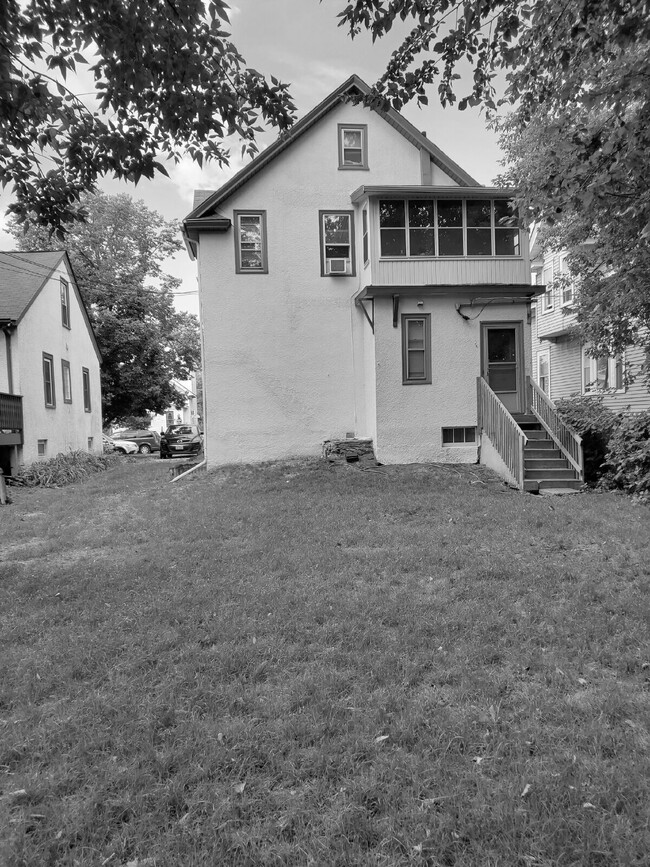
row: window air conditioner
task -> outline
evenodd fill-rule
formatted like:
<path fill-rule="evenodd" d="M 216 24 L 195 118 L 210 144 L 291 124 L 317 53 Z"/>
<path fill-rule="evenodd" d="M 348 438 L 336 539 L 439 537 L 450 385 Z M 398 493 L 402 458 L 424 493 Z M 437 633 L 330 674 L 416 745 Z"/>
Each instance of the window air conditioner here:
<path fill-rule="evenodd" d="M 343 275 L 350 274 L 350 260 L 346 258 L 333 258 L 326 260 L 326 273 L 334 275 Z"/>

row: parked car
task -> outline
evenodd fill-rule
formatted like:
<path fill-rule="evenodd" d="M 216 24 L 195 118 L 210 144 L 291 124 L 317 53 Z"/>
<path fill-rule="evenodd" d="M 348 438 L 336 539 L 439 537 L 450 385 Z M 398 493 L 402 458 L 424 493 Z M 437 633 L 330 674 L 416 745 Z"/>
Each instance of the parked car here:
<path fill-rule="evenodd" d="M 102 435 L 104 450 L 110 452 L 117 452 L 121 454 L 136 454 L 138 451 L 138 446 L 135 442 L 131 441 L 114 438 L 104 434 Z"/>
<path fill-rule="evenodd" d="M 160 435 L 157 431 L 149 430 L 123 430 L 115 432 L 115 437 L 135 442 L 138 446 L 138 449 L 141 454 L 149 454 L 160 450 Z"/>
<path fill-rule="evenodd" d="M 160 442 L 160 456 L 162 459 L 176 456 L 191 455 L 198 454 L 202 447 L 202 437 L 198 425 L 182 424 L 175 424 L 168 427 L 164 434 L 162 434 Z"/>

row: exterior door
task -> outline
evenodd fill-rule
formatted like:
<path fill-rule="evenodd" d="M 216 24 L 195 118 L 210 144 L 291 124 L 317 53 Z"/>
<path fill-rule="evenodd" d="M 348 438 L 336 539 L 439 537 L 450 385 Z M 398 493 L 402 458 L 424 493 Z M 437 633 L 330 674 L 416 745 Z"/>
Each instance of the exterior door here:
<path fill-rule="evenodd" d="M 524 377 L 523 364 L 523 330 L 521 321 L 508 323 L 482 323 L 482 375 L 505 406 L 511 412 L 523 412 Z"/>

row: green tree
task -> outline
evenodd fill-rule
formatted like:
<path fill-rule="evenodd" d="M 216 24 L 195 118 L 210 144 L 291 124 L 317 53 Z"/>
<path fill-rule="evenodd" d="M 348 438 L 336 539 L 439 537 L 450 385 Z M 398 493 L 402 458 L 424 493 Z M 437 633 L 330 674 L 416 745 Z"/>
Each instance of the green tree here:
<path fill-rule="evenodd" d="M 3 0 L 0 4 L 0 183 L 13 185 L 15 199 L 8 209 L 20 221 L 46 226 L 62 238 L 66 226 L 85 215 L 79 200 L 84 191 L 95 191 L 98 179 L 106 175 L 134 181 L 165 171 L 160 155 L 176 160 L 187 154 L 199 163 L 211 159 L 227 164 L 223 136 L 238 135 L 246 152 L 255 153 L 255 137 L 260 119 L 283 129 L 291 124 L 294 110 L 285 85 L 246 66 L 224 27 L 228 21 L 224 0 L 76 0 Z M 90 73 L 93 89 L 88 103 L 68 89 L 65 83 L 77 72 Z"/>
<path fill-rule="evenodd" d="M 483 106 L 500 131 L 507 167 L 499 181 L 517 188 L 516 201 L 523 219 L 544 226 L 547 244 L 569 248 L 573 276 L 579 280 L 578 311 L 581 334 L 601 351 L 618 352 L 628 342 L 638 342 L 650 349 L 650 77 L 650 2 L 644 0 L 383 0 L 353 0 L 339 16 L 353 37 L 363 29 L 371 30 L 374 39 L 382 37 L 399 20 L 413 25 L 391 58 L 369 101 L 400 108 L 410 98 L 426 105 L 426 86 L 436 81 L 442 105 Z M 464 86 L 461 73 L 469 63 L 472 73 L 471 84 Z"/>
<path fill-rule="evenodd" d="M 181 247 L 179 226 L 126 195 L 85 194 L 80 201 L 88 214 L 86 222 L 73 224 L 68 230 L 66 242 L 78 285 L 88 310 L 103 358 L 102 371 L 103 414 L 105 424 L 114 424 L 129 417 L 164 412 L 171 404 L 182 408 L 185 398 L 172 383 L 172 379 L 186 380 L 200 364 L 200 346 L 198 322 L 194 315 L 174 310 L 173 295 L 181 281 L 164 273 L 163 262 Z M 26 232 L 15 220 L 11 229 L 20 250 L 58 249 L 47 229 L 32 227 Z"/>

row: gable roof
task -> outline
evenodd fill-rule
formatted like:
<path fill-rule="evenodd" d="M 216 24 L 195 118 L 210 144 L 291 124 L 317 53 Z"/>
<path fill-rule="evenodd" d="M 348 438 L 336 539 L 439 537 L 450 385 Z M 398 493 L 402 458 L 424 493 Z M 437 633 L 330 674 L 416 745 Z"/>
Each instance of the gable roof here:
<path fill-rule="evenodd" d="M 7 320 L 17 322 L 21 319 L 66 253 L 60 250 L 58 251 L 26 252 L 0 252 L 0 320 Z"/>
<path fill-rule="evenodd" d="M 352 75 L 317 106 L 262 152 L 253 160 L 216 191 L 196 199 L 194 210 L 184 219 L 186 223 L 214 214 L 214 209 L 292 144 L 349 95 L 371 96 L 371 89 L 358 75 Z M 385 110 L 372 106 L 375 111 L 409 141 L 415 146 L 427 152 L 434 163 L 461 186 L 480 186 L 477 181 L 467 173 L 398 112 L 391 108 Z"/>
<path fill-rule="evenodd" d="M 102 358 L 88 313 L 79 291 L 67 251 L 59 251 L 13 252 L 0 252 L 0 323 L 7 322 L 17 326 L 20 322 L 56 269 L 64 261 L 70 278 L 73 291 L 76 297 L 98 359 L 101 363 Z"/>

